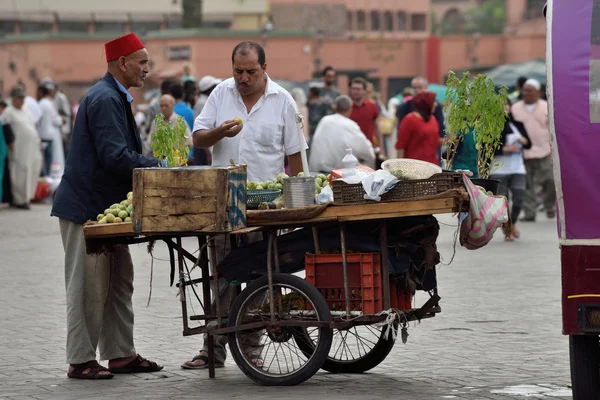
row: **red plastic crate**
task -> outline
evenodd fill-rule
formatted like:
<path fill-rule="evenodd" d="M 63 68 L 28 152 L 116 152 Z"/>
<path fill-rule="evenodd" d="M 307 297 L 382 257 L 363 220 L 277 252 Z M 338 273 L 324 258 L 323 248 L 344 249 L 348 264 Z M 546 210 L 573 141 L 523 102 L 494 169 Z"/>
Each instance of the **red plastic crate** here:
<path fill-rule="evenodd" d="M 392 308 L 402 310 L 412 310 L 412 297 L 413 297 L 407 289 L 408 288 L 403 287 L 401 282 L 394 280 L 390 280 L 390 304 Z"/>
<path fill-rule="evenodd" d="M 365 314 L 375 314 L 383 310 L 382 291 L 382 285 L 380 253 L 352 253 L 347 255 L 348 284 L 350 293 L 350 311 L 361 311 Z M 306 280 L 317 288 L 324 297 L 332 311 L 346 311 L 342 255 L 338 254 L 306 254 L 305 258 Z"/>

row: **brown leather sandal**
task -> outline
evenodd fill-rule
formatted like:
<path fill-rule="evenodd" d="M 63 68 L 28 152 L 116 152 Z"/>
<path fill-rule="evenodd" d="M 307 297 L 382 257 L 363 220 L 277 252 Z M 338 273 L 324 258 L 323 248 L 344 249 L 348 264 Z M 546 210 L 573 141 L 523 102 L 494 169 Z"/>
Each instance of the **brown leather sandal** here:
<path fill-rule="evenodd" d="M 108 369 L 98 364 L 97 360 L 93 360 L 88 362 L 80 364 L 73 365 L 74 369 L 67 373 L 67 377 L 75 379 L 83 379 L 102 380 L 111 379 L 115 376 L 111 373 L 105 374 L 100 374 L 100 372 L 109 371 Z"/>
<path fill-rule="evenodd" d="M 136 358 L 135 358 L 123 367 L 113 368 L 109 368 L 109 371 L 115 374 L 140 373 L 157 372 L 163 369 L 163 366 L 158 365 L 156 362 L 149 361 L 138 354 Z M 145 361 L 148 365 L 142 365 Z"/>

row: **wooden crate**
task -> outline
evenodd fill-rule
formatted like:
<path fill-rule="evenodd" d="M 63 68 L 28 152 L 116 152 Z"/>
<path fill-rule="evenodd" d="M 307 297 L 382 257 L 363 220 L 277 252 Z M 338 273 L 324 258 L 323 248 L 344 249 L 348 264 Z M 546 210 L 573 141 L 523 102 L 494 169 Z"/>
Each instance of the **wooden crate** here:
<path fill-rule="evenodd" d="M 231 167 L 209 167 L 201 166 L 174 168 L 151 168 L 135 169 L 133 175 L 133 231 L 137 233 L 178 232 L 195 231 L 209 233 L 224 233 L 246 227 L 246 184 L 247 178 L 246 165 Z"/>

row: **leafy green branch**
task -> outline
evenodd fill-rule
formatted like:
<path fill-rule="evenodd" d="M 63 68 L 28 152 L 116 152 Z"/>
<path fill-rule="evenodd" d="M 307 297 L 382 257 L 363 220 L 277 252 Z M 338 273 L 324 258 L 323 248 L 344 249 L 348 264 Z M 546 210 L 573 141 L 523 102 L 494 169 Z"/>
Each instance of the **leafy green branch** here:
<path fill-rule="evenodd" d="M 171 125 L 168 121 L 165 121 L 163 114 L 158 114 L 155 119 L 156 130 L 151 137 L 151 147 L 155 156 L 160 160 L 167 159 L 167 167 L 179 167 L 187 164 L 187 158 L 190 149 L 187 143 L 187 130 L 185 120 L 181 117 L 177 117 L 175 124 Z"/>
<path fill-rule="evenodd" d="M 458 147 L 466 134 L 473 129 L 478 154 L 477 163 L 479 178 L 488 178 L 492 167 L 495 153 L 501 146 L 501 135 L 506 119 L 506 113 L 504 107 L 508 93 L 506 87 L 501 87 L 498 91 L 492 79 L 488 78 L 485 74 L 480 74 L 471 80 L 468 72 L 463 73 L 463 78 L 459 79 L 451 70 L 447 80 L 447 100 L 444 107 L 446 115 L 446 130 L 448 134 L 447 145 L 447 168 L 451 169 L 452 163 Z"/>

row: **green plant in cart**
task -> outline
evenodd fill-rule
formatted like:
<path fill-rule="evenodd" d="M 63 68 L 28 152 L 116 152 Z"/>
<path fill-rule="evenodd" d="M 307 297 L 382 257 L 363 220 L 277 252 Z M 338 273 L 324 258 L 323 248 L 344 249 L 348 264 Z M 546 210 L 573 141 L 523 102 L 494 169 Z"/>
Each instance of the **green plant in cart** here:
<path fill-rule="evenodd" d="M 446 117 L 447 146 L 446 167 L 451 170 L 453 160 L 461 142 L 469 131 L 473 129 L 477 153 L 477 171 L 480 178 L 489 179 L 495 153 L 501 146 L 501 136 L 506 119 L 506 113 L 504 107 L 508 93 L 505 87 L 497 88 L 493 81 L 484 74 L 480 74 L 471 79 L 469 73 L 465 72 L 460 80 L 451 70 L 447 80 L 446 102 L 444 106 Z"/>
<path fill-rule="evenodd" d="M 167 159 L 167 167 L 177 167 L 187 165 L 187 159 L 190 150 L 187 141 L 186 130 L 186 122 L 182 117 L 178 117 L 173 125 L 164 119 L 163 115 L 160 114 L 155 117 L 156 132 L 152 134 L 150 148 L 151 146 L 154 156 L 160 160 Z"/>

